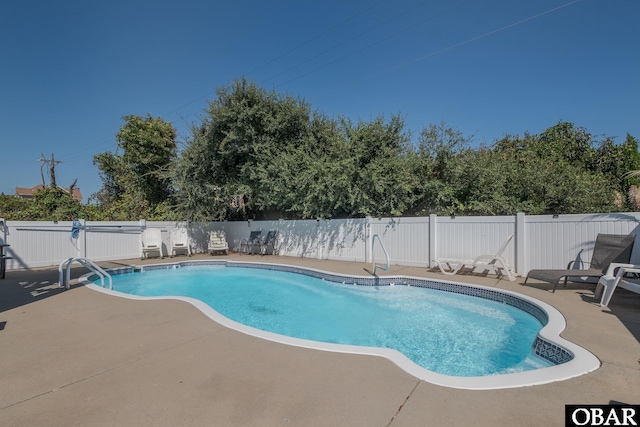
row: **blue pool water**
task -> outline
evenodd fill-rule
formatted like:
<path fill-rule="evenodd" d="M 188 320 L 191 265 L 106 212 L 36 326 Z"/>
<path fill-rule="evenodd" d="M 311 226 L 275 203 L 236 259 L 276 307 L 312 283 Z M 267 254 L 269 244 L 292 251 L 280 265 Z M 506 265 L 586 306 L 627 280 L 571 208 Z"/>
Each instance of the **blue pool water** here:
<path fill-rule="evenodd" d="M 532 354 L 531 347 L 542 324 L 531 315 L 508 305 L 475 297 L 423 288 L 402 286 L 356 286 L 331 282 L 300 274 L 262 269 L 215 266 L 200 266 L 183 268 L 156 270 L 113 276 L 113 290 L 143 296 L 183 296 L 201 300 L 226 317 L 251 327 L 292 337 L 323 342 L 396 349 L 420 366 L 438 373 L 455 376 L 481 376 L 517 372 L 551 366 L 551 363 Z"/>

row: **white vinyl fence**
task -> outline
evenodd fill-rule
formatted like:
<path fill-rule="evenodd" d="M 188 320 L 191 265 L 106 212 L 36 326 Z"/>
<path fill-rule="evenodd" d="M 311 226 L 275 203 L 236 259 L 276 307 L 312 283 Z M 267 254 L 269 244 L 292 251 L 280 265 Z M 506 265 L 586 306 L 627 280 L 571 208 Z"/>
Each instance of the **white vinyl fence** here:
<path fill-rule="evenodd" d="M 495 217 L 419 217 L 307 220 L 246 221 L 199 223 L 155 222 L 142 220 L 130 222 L 107 222 L 81 221 L 83 226 L 77 240 L 71 239 L 72 222 L 33 222 L 0 220 L 0 240 L 10 245 L 4 252 L 14 258 L 7 261 L 7 270 L 59 265 L 66 258 L 81 256 L 99 261 L 135 258 L 141 255 L 140 232 L 146 228 L 158 228 L 162 230 L 164 255 L 169 255 L 171 230 L 175 227 L 184 226 L 188 228 L 192 253 L 203 253 L 207 251 L 208 234 L 213 230 L 224 230 L 231 250 L 239 250 L 241 241 L 249 236 L 250 231 L 278 230 L 276 250 L 278 255 L 357 262 L 384 262 L 384 255 L 378 243 L 372 248 L 373 235 L 378 235 L 389 253 L 391 263 L 398 265 L 432 267 L 434 259 L 442 258 L 459 259 L 472 259 L 481 254 L 495 254 L 510 235 L 515 235 L 503 255 L 521 276 L 534 268 L 565 268 L 568 261 L 578 259 L 589 262 L 597 233 L 639 235 L 640 213 L 614 213 L 608 214 L 527 216 L 523 214 Z M 631 262 L 640 265 L 640 242 L 636 242 Z"/>

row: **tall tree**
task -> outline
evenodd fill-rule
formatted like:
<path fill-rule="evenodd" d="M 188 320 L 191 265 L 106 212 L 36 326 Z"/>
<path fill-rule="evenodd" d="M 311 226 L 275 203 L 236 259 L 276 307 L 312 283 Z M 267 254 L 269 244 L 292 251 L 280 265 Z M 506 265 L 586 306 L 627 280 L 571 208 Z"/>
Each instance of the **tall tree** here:
<path fill-rule="evenodd" d="M 310 109 L 305 102 L 291 97 L 267 91 L 244 79 L 234 81 L 230 86 L 217 89 L 217 98 L 211 101 L 201 124 L 193 127 L 191 137 L 173 169 L 180 207 L 188 218 L 201 220 L 227 218 L 244 218 L 262 214 L 271 209 L 287 209 L 283 205 L 291 192 L 290 172 L 296 168 L 290 162 L 297 147 L 301 146 L 308 133 Z"/>
<path fill-rule="evenodd" d="M 116 136 L 117 148 L 116 153 L 106 152 L 94 156 L 94 164 L 99 168 L 104 187 L 95 195 L 99 202 L 106 206 L 118 207 L 117 211 L 121 212 L 118 219 L 124 219 L 123 217 L 135 218 L 149 209 L 155 209 L 162 204 L 166 204 L 173 190 L 168 171 L 169 165 L 177 155 L 176 132 L 172 125 L 159 118 L 155 118 L 148 114 L 145 118 L 133 115 L 123 117 L 124 122 Z"/>
<path fill-rule="evenodd" d="M 453 185 L 455 174 L 464 152 L 468 150 L 471 144 L 471 138 L 464 135 L 459 131 L 449 126 L 444 122 L 437 124 L 431 124 L 421 131 L 415 153 L 415 159 L 413 167 L 414 173 L 418 180 L 416 188 L 417 201 L 411 210 L 413 214 L 423 215 L 432 213 L 448 215 L 460 212 L 460 201 Z"/>
<path fill-rule="evenodd" d="M 399 216 L 413 204 L 414 189 L 418 182 L 410 169 L 409 156 L 410 151 L 409 138 L 404 127 L 404 122 L 400 116 L 394 115 L 387 123 L 382 116 L 371 122 L 360 121 L 355 125 L 347 120 L 342 120 L 342 127 L 347 142 L 345 156 L 350 159 L 350 165 L 344 171 L 351 183 L 350 190 L 351 206 L 343 213 L 349 216 L 383 216 L 392 215 Z"/>
<path fill-rule="evenodd" d="M 529 214 L 607 212 L 615 211 L 615 187 L 609 177 L 595 166 L 598 155 L 594 140 L 584 129 L 575 127 L 572 123 L 561 122 L 537 135 L 526 134 L 522 137 L 507 136 L 494 144 L 494 160 L 490 163 L 494 168 L 500 163 L 503 171 L 501 175 L 509 183 L 500 190 L 512 200 L 513 208 Z"/>

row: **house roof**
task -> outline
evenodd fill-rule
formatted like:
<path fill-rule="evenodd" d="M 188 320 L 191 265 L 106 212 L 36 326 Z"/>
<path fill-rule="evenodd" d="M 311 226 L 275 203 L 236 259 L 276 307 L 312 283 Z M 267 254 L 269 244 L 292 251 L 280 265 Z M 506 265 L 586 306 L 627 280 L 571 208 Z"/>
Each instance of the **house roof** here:
<path fill-rule="evenodd" d="M 35 192 L 46 187 L 42 183 L 31 188 L 16 187 L 15 194 L 20 197 L 27 198 L 31 198 Z M 72 196 L 75 200 L 80 201 L 82 200 L 82 196 L 81 192 L 79 188 L 73 188 Z M 58 187 L 67 192 L 70 190 L 59 186 Z"/>

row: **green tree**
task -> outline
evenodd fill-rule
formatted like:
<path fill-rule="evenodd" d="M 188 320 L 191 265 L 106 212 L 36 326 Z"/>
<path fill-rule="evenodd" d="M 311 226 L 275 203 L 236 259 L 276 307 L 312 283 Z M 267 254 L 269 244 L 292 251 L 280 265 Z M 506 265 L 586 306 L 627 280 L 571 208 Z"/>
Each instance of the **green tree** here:
<path fill-rule="evenodd" d="M 116 135 L 117 149 L 116 153 L 106 152 L 94 156 L 94 164 L 99 168 L 104 187 L 94 196 L 99 204 L 110 214 L 110 218 L 123 220 L 144 217 L 151 219 L 159 215 L 163 216 L 162 212 L 169 212 L 170 197 L 173 192 L 172 184 L 169 178 L 168 170 L 177 153 L 176 132 L 170 123 L 150 115 L 143 117 L 132 115 L 123 117 L 124 123 Z"/>
<path fill-rule="evenodd" d="M 23 199 L 13 195 L 0 194 L 0 218 L 8 220 L 26 220 L 27 214 L 26 212 L 29 207 L 29 200 Z"/>
<path fill-rule="evenodd" d="M 609 177 L 595 166 L 599 155 L 591 137 L 585 130 L 568 123 L 559 123 L 538 135 L 508 136 L 496 142 L 493 147 L 491 166 L 495 168 L 500 165 L 501 174 L 494 179 L 508 184 L 501 186 L 499 191 L 486 192 L 495 196 L 494 200 L 506 199 L 511 201 L 509 205 L 518 210 L 529 214 L 609 212 L 619 209 L 615 205 L 615 187 Z M 493 203 L 491 198 L 485 198 L 485 204 L 489 205 Z M 505 209 L 505 213 L 514 213 Z"/>
<path fill-rule="evenodd" d="M 316 114 L 312 120 L 308 135 L 292 154 L 291 164 L 296 166 L 292 179 L 291 199 L 288 210 L 303 218 L 351 217 L 400 215 L 413 204 L 414 189 L 417 181 L 410 167 L 408 138 L 404 130 L 403 120 L 398 116 L 393 116 L 388 122 L 381 116 L 370 122 L 360 121 L 356 124 L 342 117 L 338 123 Z"/>
<path fill-rule="evenodd" d="M 288 212 L 295 191 L 294 183 L 300 168 L 298 163 L 301 147 L 306 147 L 310 132 L 311 112 L 308 103 L 290 96 L 269 92 L 242 78 L 217 90 L 217 98 L 211 101 L 201 124 L 193 127 L 191 137 L 181 154 L 180 159 L 174 163 L 173 174 L 178 191 L 177 195 L 182 212 L 189 218 L 201 220 L 231 218 L 243 218 L 267 215 L 271 211 Z"/>
<path fill-rule="evenodd" d="M 291 164 L 298 166 L 288 172 L 293 187 L 288 202 L 288 211 L 293 217 L 310 218 L 327 218 L 344 216 L 353 210 L 353 201 L 351 195 L 352 180 L 348 172 L 353 166 L 348 142 L 339 126 L 335 121 L 320 115 L 316 115 L 311 122 L 309 135 L 304 144 L 299 146 L 291 154 Z"/>
<path fill-rule="evenodd" d="M 354 125 L 346 119 L 341 122 L 347 143 L 347 150 L 343 155 L 351 160 L 349 167 L 343 171 L 351 182 L 350 192 L 351 202 L 350 210 L 344 213 L 350 216 L 370 216 L 400 215 L 414 204 L 414 191 L 417 181 L 411 170 L 409 159 L 409 139 L 404 128 L 404 121 L 396 114 L 387 123 L 381 116 L 370 122 L 361 121 Z"/>
<path fill-rule="evenodd" d="M 412 163 L 412 169 L 418 180 L 415 191 L 417 200 L 412 210 L 413 214 L 420 215 L 433 214 L 448 215 L 459 213 L 461 201 L 459 200 L 454 181 L 458 174 L 455 170 L 461 170 L 462 154 L 470 150 L 471 138 L 463 135 L 460 131 L 449 126 L 444 122 L 437 124 L 430 124 L 421 131 Z"/>
<path fill-rule="evenodd" d="M 22 220 L 30 220 L 35 221 L 39 220 L 56 221 L 69 221 L 81 217 L 84 211 L 79 201 L 75 200 L 70 193 L 59 187 L 46 187 L 35 192 L 33 197 L 24 213 Z"/>
<path fill-rule="evenodd" d="M 567 122 L 559 122 L 559 123 L 547 129 L 534 139 L 530 139 L 530 147 L 540 158 L 549 158 L 555 160 L 561 160 L 583 169 L 591 169 L 596 155 L 593 138 L 584 128 L 576 127 L 573 123 Z"/>
<path fill-rule="evenodd" d="M 604 173 L 607 173 L 615 177 L 626 178 L 632 180 L 626 182 L 625 188 L 626 190 L 628 185 L 639 183 L 634 178 L 640 176 L 640 154 L 638 150 L 638 139 L 627 133 L 625 140 L 622 144 L 616 145 L 611 138 L 606 138 L 599 148 L 599 158 L 596 166 Z"/>
<path fill-rule="evenodd" d="M 409 151 L 403 121 L 397 116 L 387 122 L 381 117 L 370 123 L 362 122 L 355 124 L 342 119 L 337 123 L 314 111 L 304 101 L 274 92 L 268 92 L 243 78 L 217 90 L 217 98 L 212 101 L 201 124 L 192 128 L 192 135 L 175 166 L 173 174 L 180 206 L 189 219 L 210 219 L 285 216 L 300 218 L 377 215 L 399 215 L 411 205 L 415 178 L 409 169 L 406 155 Z"/>

